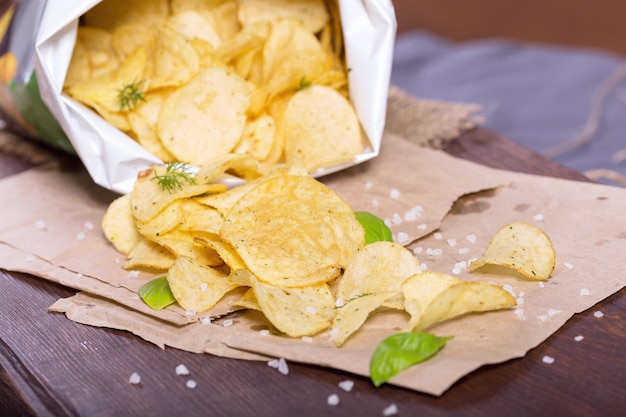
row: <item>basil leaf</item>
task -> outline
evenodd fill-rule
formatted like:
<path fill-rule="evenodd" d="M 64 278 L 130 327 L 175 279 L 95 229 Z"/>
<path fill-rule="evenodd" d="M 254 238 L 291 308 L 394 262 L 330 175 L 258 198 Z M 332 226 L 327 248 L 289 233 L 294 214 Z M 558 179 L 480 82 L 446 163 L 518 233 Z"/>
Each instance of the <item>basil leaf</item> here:
<path fill-rule="evenodd" d="M 148 306 L 155 310 L 160 310 L 172 304 L 176 301 L 172 293 L 167 280 L 167 277 L 163 276 L 152 280 L 141 286 L 138 291 L 139 295 Z"/>
<path fill-rule="evenodd" d="M 397 374 L 413 365 L 426 360 L 435 355 L 453 336 L 439 337 L 430 333 L 414 332 L 400 333 L 388 337 L 380 342 L 372 356 L 370 362 L 370 378 L 376 387 L 378 387 Z"/>
<path fill-rule="evenodd" d="M 384 222 L 384 221 L 372 213 L 364 211 L 357 211 L 355 214 L 357 219 L 363 227 L 365 231 L 365 245 L 378 241 L 393 241 L 392 233 L 388 226 Z"/>

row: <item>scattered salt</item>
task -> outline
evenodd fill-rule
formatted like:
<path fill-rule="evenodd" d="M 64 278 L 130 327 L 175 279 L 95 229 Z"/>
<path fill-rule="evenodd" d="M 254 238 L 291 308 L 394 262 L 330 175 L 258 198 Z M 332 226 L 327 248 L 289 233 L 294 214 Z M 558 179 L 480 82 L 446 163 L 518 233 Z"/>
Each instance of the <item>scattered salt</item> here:
<path fill-rule="evenodd" d="M 548 316 L 546 315 L 541 315 L 536 318 L 541 321 L 546 321 L 548 318 Z"/>
<path fill-rule="evenodd" d="M 411 222 L 416 220 L 418 216 L 414 211 L 407 211 L 404 216 L 404 220 L 408 222 Z"/>
<path fill-rule="evenodd" d="M 589 289 L 585 288 L 582 288 L 580 291 L 580 296 L 589 296 L 590 294 L 590 293 Z"/>
<path fill-rule="evenodd" d="M 127 278 L 131 279 L 138 278 L 139 276 L 139 271 L 133 270 L 135 271 L 129 271 L 127 274 Z"/>
<path fill-rule="evenodd" d="M 80 241 L 83 241 L 84 240 L 86 236 L 84 232 L 80 232 L 76 235 L 76 239 Z"/>
<path fill-rule="evenodd" d="M 562 310 L 551 308 L 547 311 L 548 316 L 551 317 L 562 312 Z"/>
<path fill-rule="evenodd" d="M 428 265 L 426 263 L 422 263 L 420 264 L 420 268 L 423 272 L 424 271 L 428 270 Z"/>
<path fill-rule="evenodd" d="M 141 381 L 141 379 L 138 373 L 134 372 L 133 372 L 130 377 L 129 379 L 129 383 L 135 385 L 140 383 Z"/>
<path fill-rule="evenodd" d="M 392 189 L 390 192 L 390 197 L 393 199 L 398 199 L 400 196 L 400 191 L 396 189 Z"/>
<path fill-rule="evenodd" d="M 418 255 L 418 254 L 422 253 L 423 249 L 423 247 L 419 246 L 421 247 L 416 247 L 413 249 L 413 253 L 414 255 Z"/>
<path fill-rule="evenodd" d="M 508 284 L 504 284 L 502 287 L 505 291 L 509 292 L 511 295 L 515 296 L 515 293 L 512 286 Z"/>
<path fill-rule="evenodd" d="M 603 317 L 605 315 L 600 311 L 595 311 L 594 313 L 594 317 L 599 318 Z"/>
<path fill-rule="evenodd" d="M 200 317 L 200 322 L 203 324 L 210 324 L 211 322 L 211 317 L 203 316 L 204 317 Z"/>
<path fill-rule="evenodd" d="M 36 229 L 41 230 L 45 230 L 47 229 L 47 225 L 45 221 L 41 220 L 37 220 L 34 225 Z"/>
<path fill-rule="evenodd" d="M 313 338 L 309 336 L 302 336 L 301 340 L 304 342 L 311 343 L 313 342 Z"/>
<path fill-rule="evenodd" d="M 383 410 L 383 416 L 390 416 L 398 414 L 398 409 L 396 405 L 397 404 L 392 403 Z"/>
<path fill-rule="evenodd" d="M 452 239 L 447 239 L 447 242 L 450 247 L 454 247 L 455 246 L 457 242 L 456 239 L 450 238 Z"/>
<path fill-rule="evenodd" d="M 278 370 L 281 374 L 286 375 L 289 373 L 288 366 L 286 360 L 283 358 L 278 358 L 280 359 L 275 359 L 268 361 L 268 366 Z"/>
<path fill-rule="evenodd" d="M 197 384 L 195 380 L 188 380 L 186 383 L 186 387 L 191 389 L 195 389 L 197 386 Z"/>
<path fill-rule="evenodd" d="M 206 292 L 208 288 L 208 284 L 207 283 L 203 283 L 200 285 L 200 289 L 202 292 Z"/>
<path fill-rule="evenodd" d="M 338 387 L 347 392 L 349 392 L 353 389 L 354 385 L 354 381 L 350 380 L 344 380 L 340 382 L 339 381 Z"/>
<path fill-rule="evenodd" d="M 439 248 L 427 248 L 426 253 L 429 255 L 435 256 L 439 256 L 443 254 L 443 250 Z"/>
<path fill-rule="evenodd" d="M 371 181 L 366 181 L 365 186 L 366 189 L 371 189 L 373 186 L 373 182 Z"/>
<path fill-rule="evenodd" d="M 465 253 L 469 252 L 469 248 L 459 248 L 458 253 L 461 254 L 467 254 Z"/>
<path fill-rule="evenodd" d="M 93 230 L 94 226 L 92 222 L 88 221 L 84 223 L 84 228 L 88 230 Z"/>
<path fill-rule="evenodd" d="M 474 244 L 476 242 L 477 238 L 475 234 L 468 234 L 466 237 L 466 239 L 469 243 Z"/>
<path fill-rule="evenodd" d="M 403 221 L 402 217 L 397 213 L 394 213 L 391 219 L 391 223 L 395 225 L 398 225 L 402 223 Z"/>
<path fill-rule="evenodd" d="M 229 327 L 233 325 L 233 320 L 231 319 L 227 319 L 225 320 L 224 320 L 222 324 L 224 328 L 225 327 Z"/>
<path fill-rule="evenodd" d="M 327 404 L 331 406 L 335 406 L 339 404 L 340 400 L 339 396 L 336 394 L 332 394 L 328 396 L 327 400 Z"/>
<path fill-rule="evenodd" d="M 420 224 L 417 226 L 418 230 L 425 230 L 427 228 L 427 224 L 423 223 L 421 224 Z"/>
<path fill-rule="evenodd" d="M 176 366 L 175 371 L 177 375 L 189 375 L 190 372 L 189 371 L 187 367 L 184 364 L 180 364 Z"/>
<path fill-rule="evenodd" d="M 193 309 L 186 309 L 185 313 L 187 317 L 192 317 L 196 315 L 196 311 Z"/>
<path fill-rule="evenodd" d="M 514 311 L 515 315 L 520 319 L 525 319 L 524 312 L 523 308 L 516 308 Z"/>
<path fill-rule="evenodd" d="M 552 364 L 556 361 L 555 360 L 553 357 L 546 355 L 542 357 L 542 362 L 548 364 Z"/>
<path fill-rule="evenodd" d="M 570 270 L 574 268 L 573 264 L 569 263 L 570 262 L 565 262 L 564 265 L 566 268 Z"/>
<path fill-rule="evenodd" d="M 544 216 L 542 214 L 538 214 L 534 216 L 534 219 L 538 221 L 540 221 L 544 220 Z"/>
<path fill-rule="evenodd" d="M 456 275 L 460 274 L 462 272 L 461 268 L 454 267 L 452 270 L 452 273 Z"/>
<path fill-rule="evenodd" d="M 371 203 L 372 205 L 372 207 L 378 207 L 379 205 L 379 203 L 377 199 L 373 199 Z"/>
<path fill-rule="evenodd" d="M 339 297 L 335 300 L 335 307 L 340 308 L 344 306 L 344 302 L 343 298 Z"/>
<path fill-rule="evenodd" d="M 317 312 L 315 308 L 311 306 L 307 306 L 305 309 L 306 313 L 311 314 L 316 314 Z"/>
<path fill-rule="evenodd" d="M 269 330 L 265 329 L 263 329 L 259 331 L 259 335 L 262 336 L 268 336 L 270 334 Z"/>
<path fill-rule="evenodd" d="M 80 279 L 84 277 L 85 276 L 81 273 L 76 273 L 75 277 L 76 279 Z"/>
<path fill-rule="evenodd" d="M 539 282 L 538 285 L 540 288 L 544 288 L 545 287 L 545 283 L 543 282 Z"/>
<path fill-rule="evenodd" d="M 408 234 L 404 232 L 399 232 L 397 238 L 397 242 L 401 244 L 406 243 L 408 240 L 409 242 L 409 236 Z"/>
<path fill-rule="evenodd" d="M 574 337 L 574 340 L 577 342 L 579 342 L 583 340 L 584 338 L 584 336 L 580 335 L 578 335 Z"/>
<path fill-rule="evenodd" d="M 441 240 L 443 238 L 443 234 L 441 232 L 437 232 L 434 234 L 434 238 L 438 240 Z"/>

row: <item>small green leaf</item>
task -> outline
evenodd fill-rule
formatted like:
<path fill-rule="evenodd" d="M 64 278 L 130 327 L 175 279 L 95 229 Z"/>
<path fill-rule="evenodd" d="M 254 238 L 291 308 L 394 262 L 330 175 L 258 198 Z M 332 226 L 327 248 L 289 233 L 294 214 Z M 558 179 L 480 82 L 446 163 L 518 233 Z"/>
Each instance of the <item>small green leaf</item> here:
<path fill-rule="evenodd" d="M 453 336 L 439 337 L 430 333 L 412 332 L 400 333 L 388 337 L 381 341 L 374 352 L 370 361 L 370 378 L 376 387 L 378 387 L 400 372 L 416 364 L 424 361 L 433 356 L 444 347 L 447 341 L 453 338 Z"/>
<path fill-rule="evenodd" d="M 157 181 L 162 188 L 169 193 L 179 190 L 183 188 L 183 182 L 191 185 L 196 184 L 196 180 L 190 171 L 190 167 L 187 163 L 181 162 L 171 162 L 166 165 L 166 172 L 162 175 L 155 175 L 152 179 Z"/>
<path fill-rule="evenodd" d="M 384 222 L 384 221 L 372 213 L 364 211 L 355 212 L 357 220 L 361 223 L 365 231 L 365 245 L 378 241 L 393 241 L 392 233 L 388 226 Z"/>
<path fill-rule="evenodd" d="M 167 277 L 163 276 L 152 280 L 148 282 L 139 288 L 138 293 L 144 302 L 150 307 L 155 310 L 160 310 L 172 304 L 176 301 L 172 293 L 167 280 Z"/>

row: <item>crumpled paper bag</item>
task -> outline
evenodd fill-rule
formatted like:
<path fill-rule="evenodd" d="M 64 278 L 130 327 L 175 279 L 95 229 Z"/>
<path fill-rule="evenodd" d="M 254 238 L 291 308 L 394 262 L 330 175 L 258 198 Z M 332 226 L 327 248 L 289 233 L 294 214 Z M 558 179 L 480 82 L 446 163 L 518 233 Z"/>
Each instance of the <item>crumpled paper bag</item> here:
<path fill-rule="evenodd" d="M 77 101 L 63 94 L 62 89 L 74 46 L 79 17 L 102 0 L 48 0 L 41 21 L 36 41 L 35 58 L 35 69 L 42 99 L 59 122 L 93 180 L 102 187 L 124 193 L 130 192 L 138 172 L 153 164 L 162 162 L 129 137 Z M 393 5 L 390 0 L 341 0 L 339 4 L 346 48 L 346 61 L 350 69 L 349 78 L 351 98 L 370 145 L 351 162 L 321 169 L 314 176 L 324 175 L 365 161 L 377 156 L 380 150 L 384 125 L 396 28 L 396 21 Z"/>
<path fill-rule="evenodd" d="M 386 133 L 380 157 L 324 178 L 324 182 L 337 191 L 357 210 L 369 210 L 390 221 L 396 241 L 401 237 L 426 269 L 447 273 L 468 280 L 482 280 L 502 285 L 514 294 L 519 304 L 513 309 L 466 316 L 437 325 L 429 330 L 438 335 L 455 336 L 437 356 L 394 377 L 388 383 L 439 396 L 462 377 L 485 364 L 501 363 L 524 355 L 560 328 L 573 314 L 584 311 L 625 286 L 623 247 L 626 230 L 626 218 L 622 215 L 626 190 L 607 186 L 520 174 L 492 169 L 452 157 L 440 151 L 420 147 L 399 136 Z M 331 344 L 325 331 L 311 341 L 287 338 L 272 332 L 265 337 L 259 330 L 272 328 L 257 312 L 239 312 L 205 323 L 200 316 L 188 317 L 176 306 L 157 313 L 144 306 L 134 291 L 150 276 L 130 274 L 121 268 L 122 257 L 105 241 L 98 222 L 114 193 L 103 194 L 84 171 L 39 168 L 0 181 L 0 268 L 30 273 L 83 291 L 56 303 L 50 308 L 80 323 L 127 330 L 157 345 L 242 359 L 265 359 L 279 356 L 289 360 L 325 366 L 367 376 L 370 355 L 381 338 L 399 331 L 409 318 L 401 312 L 382 311 L 372 315 L 363 328 L 338 349 Z M 509 274 L 494 273 L 487 270 L 469 274 L 466 261 L 481 255 L 490 238 L 500 226 L 513 221 L 526 221 L 538 225 L 550 235 L 557 253 L 557 265 L 552 277 L 544 283 L 526 281 Z M 226 318 L 234 321 L 230 327 L 221 325 Z"/>

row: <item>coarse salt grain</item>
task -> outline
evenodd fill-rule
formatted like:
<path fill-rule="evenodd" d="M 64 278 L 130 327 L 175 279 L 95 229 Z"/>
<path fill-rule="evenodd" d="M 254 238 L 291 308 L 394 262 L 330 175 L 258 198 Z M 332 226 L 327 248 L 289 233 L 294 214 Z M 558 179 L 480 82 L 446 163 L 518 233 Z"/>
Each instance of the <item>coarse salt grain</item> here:
<path fill-rule="evenodd" d="M 421 224 L 420 224 L 417 226 L 418 230 L 425 230 L 427 228 L 427 224 L 423 223 Z"/>
<path fill-rule="evenodd" d="M 553 357 L 546 355 L 542 357 L 542 362 L 548 364 L 552 364 L 556 361 L 555 360 Z"/>
<path fill-rule="evenodd" d="M 447 239 L 447 242 L 450 247 L 454 247 L 455 246 L 457 242 L 456 239 L 450 238 L 452 239 Z"/>
<path fill-rule="evenodd" d="M 443 234 L 441 232 L 437 232 L 434 234 L 434 238 L 438 240 L 441 240 L 443 238 Z"/>
<path fill-rule="evenodd" d="M 373 182 L 371 181 L 366 181 L 365 186 L 366 189 L 371 189 L 373 186 Z"/>
<path fill-rule="evenodd" d="M 93 230 L 94 226 L 92 222 L 88 221 L 84 223 L 84 228 L 88 230 Z"/>
<path fill-rule="evenodd" d="M 307 306 L 305 309 L 306 313 L 311 314 L 316 314 L 317 312 L 315 308 L 311 306 Z"/>
<path fill-rule="evenodd" d="M 584 336 L 580 335 L 578 335 L 574 337 L 574 340 L 577 342 L 579 342 L 583 340 L 584 338 Z"/>
<path fill-rule="evenodd" d="M 515 315 L 520 319 L 525 319 L 524 312 L 523 308 L 516 308 L 514 311 Z"/>
<path fill-rule="evenodd" d="M 83 241 L 84 240 L 86 236 L 84 232 L 80 232 L 76 235 L 76 239 L 80 241 Z"/>
<path fill-rule="evenodd" d="M 458 253 L 461 254 L 467 254 L 465 253 L 469 252 L 469 248 L 459 248 Z"/>
<path fill-rule="evenodd" d="M 281 374 L 286 375 L 288 374 L 289 370 L 288 371 L 288 366 L 286 360 L 283 358 L 278 358 L 280 359 L 275 359 L 268 361 L 268 366 L 278 370 Z"/>
<path fill-rule="evenodd" d="M 547 311 L 548 316 L 551 317 L 562 312 L 562 310 L 551 308 Z"/>
<path fill-rule="evenodd" d="M 392 416 L 398 414 L 398 409 L 396 405 L 397 404 L 392 403 L 383 410 L 383 415 L 386 416 Z"/>
<path fill-rule="evenodd" d="M 208 288 L 208 283 L 203 283 L 200 285 L 200 289 L 202 292 L 206 292 Z"/>
<path fill-rule="evenodd" d="M 41 220 L 37 220 L 34 225 L 35 225 L 35 228 L 39 230 L 45 230 L 47 229 L 47 225 L 45 221 Z"/>
<path fill-rule="evenodd" d="M 574 266 L 572 263 L 566 262 L 563 264 L 567 269 L 571 270 L 575 267 Z"/>
<path fill-rule="evenodd" d="M 139 277 L 139 271 L 135 271 L 137 270 L 133 271 L 129 271 L 127 274 L 127 278 L 134 279 Z"/>
<path fill-rule="evenodd" d="M 545 287 L 545 283 L 543 282 L 539 282 L 538 285 L 540 288 L 544 288 Z"/>
<path fill-rule="evenodd" d="M 347 392 L 353 391 L 352 390 L 354 386 L 354 381 L 350 380 L 344 380 L 338 383 L 339 388 Z"/>
<path fill-rule="evenodd" d="M 418 254 L 422 253 L 423 249 L 423 247 L 419 246 L 421 247 L 416 247 L 413 249 L 413 253 L 414 255 L 418 255 Z"/>
<path fill-rule="evenodd" d="M 192 309 L 186 309 L 185 313 L 187 317 L 192 317 L 196 315 L 196 310 Z"/>
<path fill-rule="evenodd" d="M 189 375 L 190 373 L 187 367 L 183 364 L 180 364 L 176 366 L 175 371 L 177 375 L 181 375 L 186 376 L 184 375 Z"/>
<path fill-rule="evenodd" d="M 423 272 L 424 271 L 428 270 L 428 265 L 426 263 L 422 263 L 420 264 L 420 268 Z"/>
<path fill-rule="evenodd" d="M 603 317 L 605 315 L 600 311 L 595 311 L 594 313 L 594 317 L 599 318 Z"/>
<path fill-rule="evenodd" d="M 339 404 L 340 400 L 339 396 L 336 394 L 332 394 L 328 396 L 327 400 L 327 404 L 331 406 L 335 406 Z"/>
<path fill-rule="evenodd" d="M 397 213 L 394 213 L 391 219 L 391 223 L 395 225 L 398 225 L 402 223 L 403 221 L 402 217 Z"/>
<path fill-rule="evenodd" d="M 313 338 L 309 336 L 302 336 L 301 339 L 302 341 L 307 343 L 311 343 L 313 342 Z"/>
<path fill-rule="evenodd" d="M 429 255 L 435 256 L 439 256 L 443 254 L 443 250 L 439 248 L 428 248 L 425 252 Z"/>
<path fill-rule="evenodd" d="M 407 233 L 403 232 L 399 232 L 397 238 L 397 242 L 401 244 L 406 242 L 409 241 L 409 236 Z"/>
<path fill-rule="evenodd" d="M 534 219 L 538 221 L 540 221 L 544 220 L 544 216 L 542 214 L 538 214 L 534 216 Z"/>
<path fill-rule="evenodd" d="M 400 191 L 397 189 L 392 189 L 390 192 L 390 198 L 394 199 L 398 199 L 400 196 Z"/>
<path fill-rule="evenodd" d="M 590 293 L 589 289 L 585 288 L 582 288 L 580 291 L 580 296 L 589 296 L 590 294 Z"/>
<path fill-rule="evenodd" d="M 270 334 L 269 330 L 265 329 L 263 329 L 259 331 L 259 335 L 264 337 L 269 335 Z"/>
<path fill-rule="evenodd" d="M 194 380 L 188 380 L 186 383 L 186 387 L 191 389 L 195 389 L 197 386 L 197 382 Z"/>
<path fill-rule="evenodd" d="M 211 317 L 203 316 L 204 317 L 200 317 L 200 322 L 203 324 L 210 324 L 211 322 Z"/>
<path fill-rule="evenodd" d="M 80 279 L 84 277 L 85 276 L 81 273 L 76 273 L 75 276 L 76 279 Z"/>
<path fill-rule="evenodd" d="M 407 211 L 404 216 L 404 220 L 408 222 L 411 222 L 416 220 L 418 216 L 415 212 L 411 211 Z"/>
<path fill-rule="evenodd" d="M 371 203 L 372 205 L 372 207 L 378 207 L 379 205 L 379 201 L 377 199 L 373 199 Z"/>
<path fill-rule="evenodd" d="M 344 302 L 343 298 L 339 297 L 338 297 L 335 302 L 335 307 L 340 308 L 344 306 Z"/>
<path fill-rule="evenodd" d="M 129 379 L 129 383 L 135 385 L 140 383 L 141 382 L 141 378 L 139 374 L 135 372 L 134 372 L 130 375 Z"/>
<path fill-rule="evenodd" d="M 229 327 L 232 326 L 234 322 L 233 321 L 232 319 L 228 319 L 224 320 L 222 324 L 224 328 L 225 327 Z"/>

